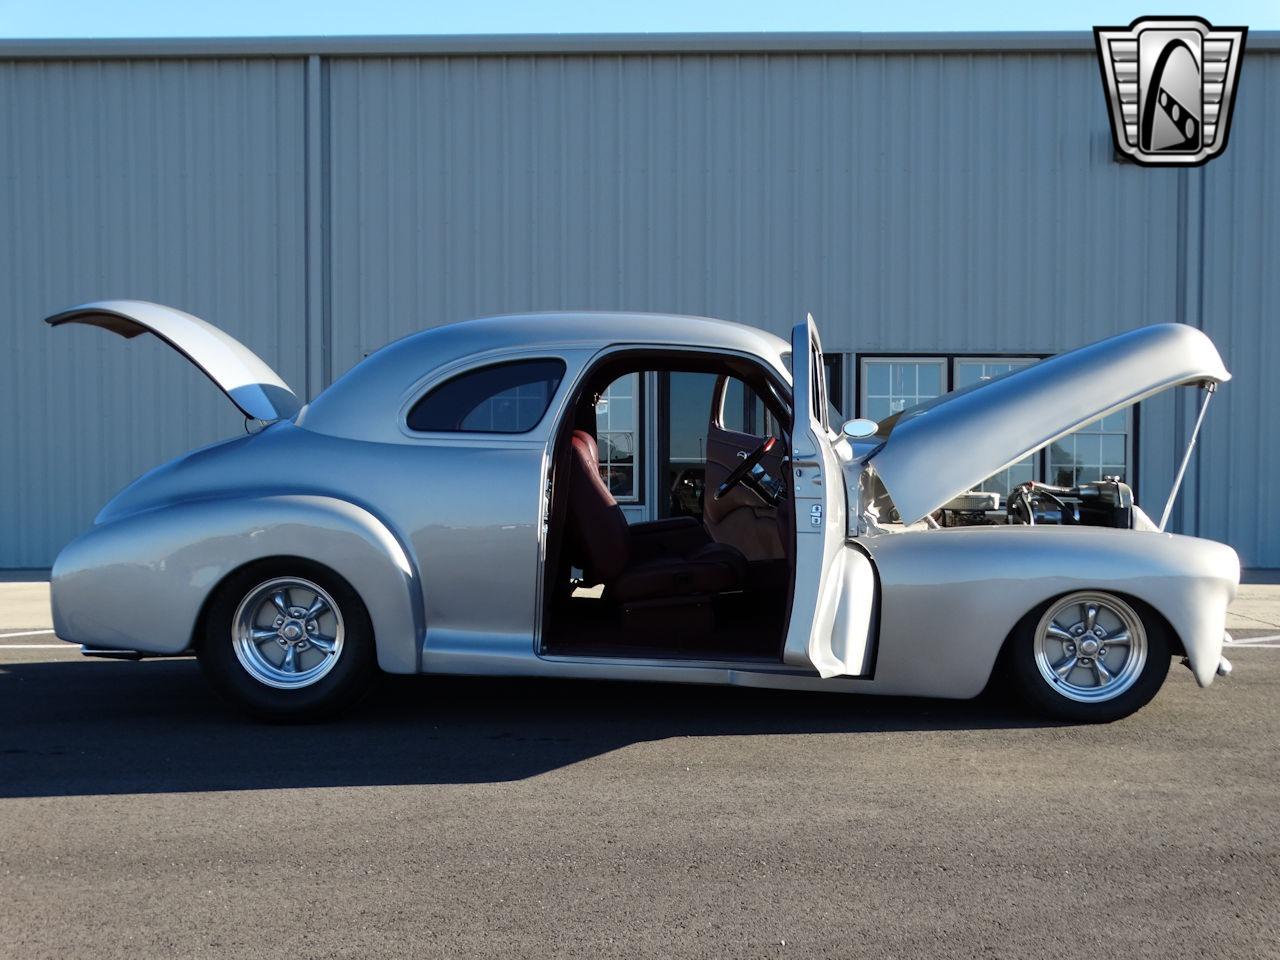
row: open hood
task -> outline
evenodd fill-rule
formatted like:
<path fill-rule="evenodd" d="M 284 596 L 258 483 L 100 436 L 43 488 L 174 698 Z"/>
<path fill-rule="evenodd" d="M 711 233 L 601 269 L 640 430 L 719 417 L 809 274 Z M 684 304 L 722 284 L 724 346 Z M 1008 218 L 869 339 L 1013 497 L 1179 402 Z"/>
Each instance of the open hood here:
<path fill-rule="evenodd" d="M 868 457 L 904 522 L 915 522 L 997 472 L 1083 426 L 1163 390 L 1180 385 L 1224 382 L 1231 378 L 1213 344 L 1203 332 L 1187 325 L 1170 323 L 1148 326 L 1100 341 L 910 408 L 881 423 L 879 437 L 885 442 Z"/>
<path fill-rule="evenodd" d="M 241 343 L 205 321 L 177 309 L 141 300 L 111 300 L 84 304 L 45 319 L 52 326 L 68 323 L 80 323 L 102 328 L 128 338 L 150 332 L 182 354 L 216 384 L 247 417 L 267 421 L 292 418 L 300 409 L 301 403 L 289 387 L 267 364 Z"/>

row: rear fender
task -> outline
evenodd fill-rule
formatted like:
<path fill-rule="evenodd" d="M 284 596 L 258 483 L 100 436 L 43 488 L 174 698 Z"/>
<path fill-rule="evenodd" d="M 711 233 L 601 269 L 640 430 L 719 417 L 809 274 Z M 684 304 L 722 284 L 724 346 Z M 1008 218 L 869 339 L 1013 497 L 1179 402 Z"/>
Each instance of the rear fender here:
<path fill-rule="evenodd" d="M 52 595 L 55 629 L 60 638 L 97 647 L 134 649 L 145 653 L 176 654 L 191 648 L 202 609 L 214 588 L 230 573 L 248 563 L 280 555 L 304 556 L 329 567 L 349 582 L 366 605 L 374 627 L 378 664 L 391 673 L 417 673 L 423 632 L 421 579 L 410 554 L 384 523 L 368 511 L 350 502 L 322 496 L 283 495 L 193 501 L 129 515 L 93 528 L 61 551 L 52 572 Z"/>

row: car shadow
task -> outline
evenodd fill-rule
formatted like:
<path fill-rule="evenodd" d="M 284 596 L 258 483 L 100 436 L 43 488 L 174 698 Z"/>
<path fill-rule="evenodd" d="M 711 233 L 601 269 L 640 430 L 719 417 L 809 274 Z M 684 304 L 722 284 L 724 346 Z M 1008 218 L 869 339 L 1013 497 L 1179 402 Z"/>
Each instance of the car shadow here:
<path fill-rule="evenodd" d="M 324 737 L 312 726 L 266 725 L 244 718 L 215 698 L 192 659 L 135 663 L 68 661 L 0 665 L 0 797 L 17 797 L 236 790 L 303 787 L 502 782 L 531 777 L 636 743 L 674 737 L 778 735 L 1024 727 L 1041 724 L 993 700 L 943 701 L 645 683 L 442 677 L 385 678 L 368 698 L 342 718 L 323 725 Z"/>

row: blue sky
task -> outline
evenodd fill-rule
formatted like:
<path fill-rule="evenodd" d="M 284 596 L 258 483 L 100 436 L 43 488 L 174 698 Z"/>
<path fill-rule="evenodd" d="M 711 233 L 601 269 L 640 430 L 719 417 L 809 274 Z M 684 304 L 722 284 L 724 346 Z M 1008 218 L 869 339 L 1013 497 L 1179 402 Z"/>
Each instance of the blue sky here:
<path fill-rule="evenodd" d="M 1126 23 L 1142 14 L 1196 13 L 1215 23 L 1263 29 L 1280 29 L 1280 0 L 1199 3 L 1190 9 L 1180 5 L 1085 2 L 1048 3 L 1037 0 L 1017 2 L 835 2 L 831 0 L 708 0 L 650 0 L 623 4 L 604 0 L 447 0 L 206 0 L 0 0 L 0 37 L 245 36 L 300 35 L 610 32 L 989 30 L 1085 30 L 1096 24 Z"/>

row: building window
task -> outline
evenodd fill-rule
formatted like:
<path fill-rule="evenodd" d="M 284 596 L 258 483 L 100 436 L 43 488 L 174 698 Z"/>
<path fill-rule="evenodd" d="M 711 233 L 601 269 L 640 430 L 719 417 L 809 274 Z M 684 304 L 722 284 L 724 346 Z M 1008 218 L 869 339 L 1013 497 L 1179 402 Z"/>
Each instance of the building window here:
<path fill-rule="evenodd" d="M 1130 432 L 1130 410 L 1122 410 L 1092 423 L 1050 445 L 1048 453 L 1048 483 L 1061 486 L 1070 486 L 1099 480 L 1109 476 L 1117 476 L 1124 480 L 1128 478 L 1128 439 Z"/>
<path fill-rule="evenodd" d="M 864 358 L 862 362 L 861 380 L 862 386 L 862 416 L 879 422 L 901 411 L 945 392 L 946 358 Z"/>
<path fill-rule="evenodd" d="M 565 371 L 565 364 L 559 359 L 541 359 L 497 364 L 466 372 L 433 389 L 413 406 L 407 416 L 407 425 L 412 431 L 427 432 L 525 433 L 536 427 L 545 413 Z"/>
<path fill-rule="evenodd" d="M 616 380 L 603 392 L 596 405 L 597 437 L 600 475 L 617 501 L 633 501 L 639 500 L 639 460 L 638 453 L 640 394 L 640 375 L 632 372 Z"/>
<path fill-rule="evenodd" d="M 900 411 L 948 391 L 977 385 L 1039 361 L 1042 357 L 1003 357 L 941 355 L 920 357 L 868 356 L 860 357 L 857 404 L 858 415 L 880 421 Z M 1068 487 L 1114 475 L 1133 485 L 1132 452 L 1135 443 L 1134 412 L 1128 408 L 1086 426 L 982 482 L 974 488 L 1007 496 L 1010 490 L 1027 481 L 1042 479 L 1051 484 Z"/>

